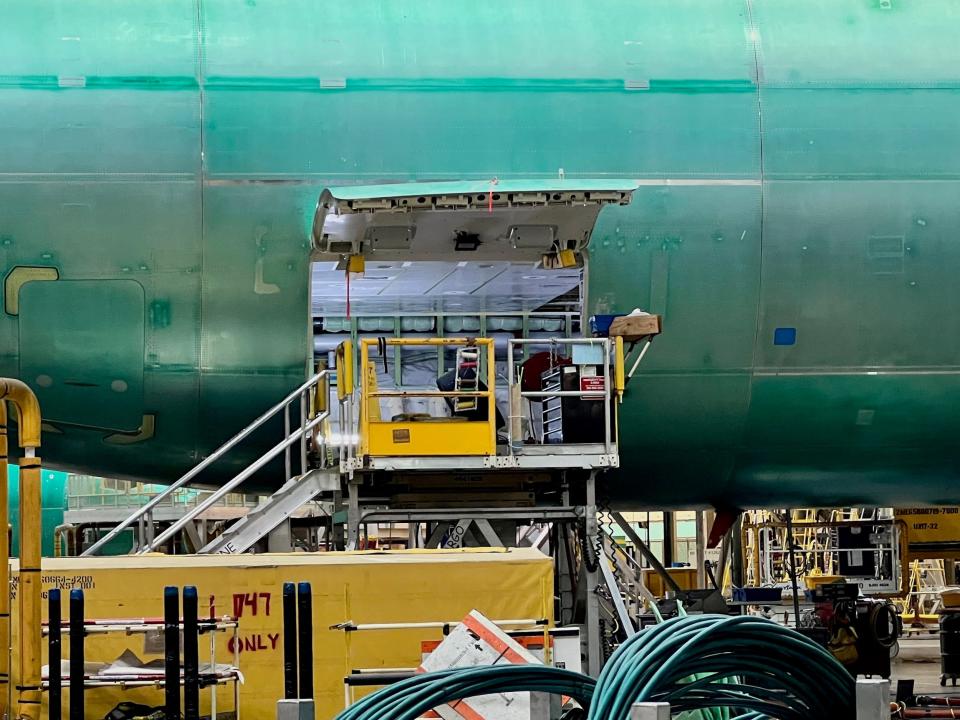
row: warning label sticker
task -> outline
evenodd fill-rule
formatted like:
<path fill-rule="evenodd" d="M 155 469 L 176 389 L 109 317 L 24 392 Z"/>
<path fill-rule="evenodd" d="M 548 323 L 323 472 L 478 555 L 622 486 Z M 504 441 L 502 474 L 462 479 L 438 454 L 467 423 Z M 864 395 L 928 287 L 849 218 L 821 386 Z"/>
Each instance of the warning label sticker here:
<path fill-rule="evenodd" d="M 582 376 L 580 379 L 580 391 L 585 394 L 584 397 L 590 399 L 602 399 L 605 393 L 605 379 L 601 376 Z"/>

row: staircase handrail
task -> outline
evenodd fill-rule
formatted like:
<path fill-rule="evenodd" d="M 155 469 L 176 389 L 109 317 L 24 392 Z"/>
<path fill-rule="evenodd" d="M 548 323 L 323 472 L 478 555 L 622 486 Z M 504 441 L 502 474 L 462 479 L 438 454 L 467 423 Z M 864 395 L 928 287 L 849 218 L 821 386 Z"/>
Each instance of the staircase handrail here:
<path fill-rule="evenodd" d="M 144 547 L 139 550 L 136 554 L 142 554 L 153 551 L 175 536 L 179 532 L 190 522 L 218 502 L 220 498 L 233 491 L 255 473 L 297 441 L 306 433 L 316 427 L 327 418 L 329 412 L 325 411 L 317 415 L 304 426 L 296 430 L 287 437 L 268 451 L 225 484 L 221 486 L 202 502 L 195 506 L 167 528 Z"/>
<path fill-rule="evenodd" d="M 122 532 L 136 523 L 149 514 L 169 496 L 189 483 L 207 468 L 226 454 L 238 444 L 284 409 L 299 396 L 313 387 L 330 374 L 330 370 L 324 369 L 314 375 L 279 402 L 266 411 L 224 443 L 212 453 L 116 526 L 96 542 L 81 553 L 82 557 L 94 555 Z M 295 433 L 298 438 L 301 432 L 307 432 L 302 428 Z M 289 444 L 283 445 L 283 449 L 287 448 Z"/>

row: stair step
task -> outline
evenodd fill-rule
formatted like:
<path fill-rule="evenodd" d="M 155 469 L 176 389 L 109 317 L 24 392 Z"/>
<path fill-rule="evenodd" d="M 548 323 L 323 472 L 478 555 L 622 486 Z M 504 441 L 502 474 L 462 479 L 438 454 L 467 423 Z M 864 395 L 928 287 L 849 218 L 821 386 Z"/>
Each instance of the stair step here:
<path fill-rule="evenodd" d="M 324 489 L 333 489 L 339 486 L 339 471 L 331 469 L 321 470 L 317 469 L 288 481 L 264 502 L 249 512 L 219 536 L 199 550 L 199 554 L 222 553 L 237 553 L 244 552 L 274 529 L 300 507 L 311 500 Z"/>

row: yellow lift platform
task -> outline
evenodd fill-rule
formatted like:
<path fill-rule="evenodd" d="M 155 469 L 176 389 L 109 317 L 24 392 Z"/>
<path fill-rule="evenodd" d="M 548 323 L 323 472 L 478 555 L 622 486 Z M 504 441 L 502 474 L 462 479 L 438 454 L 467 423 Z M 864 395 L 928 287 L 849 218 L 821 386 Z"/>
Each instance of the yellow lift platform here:
<path fill-rule="evenodd" d="M 589 338 L 513 339 L 507 340 L 506 382 L 498 381 L 494 342 L 491 338 L 422 338 L 366 338 L 359 341 L 360 384 L 355 387 L 351 365 L 352 344 L 347 340 L 336 353 L 342 361 L 338 384 L 342 435 L 351 433 L 353 407 L 359 407 L 358 450 L 344 458 L 342 470 L 346 473 L 361 471 L 496 469 L 605 469 L 619 466 L 617 443 L 617 405 L 623 394 L 626 379 L 622 338 Z M 387 389 L 378 388 L 372 349 L 425 347 L 479 348 L 481 360 L 476 372 L 485 379 L 475 390 Z M 604 408 L 598 422 L 603 429 L 594 442 L 563 442 L 563 438 L 529 430 L 535 423 L 529 412 L 529 401 L 543 403 L 546 412 L 564 398 L 596 402 Z M 586 357 L 590 361 L 559 366 L 577 377 L 578 389 L 547 388 L 539 390 L 522 390 L 520 380 L 521 366 L 515 362 L 516 348 L 527 345 L 546 346 Z M 472 399 L 477 401 L 470 413 L 396 415 L 384 418 L 381 400 L 410 398 L 447 400 Z M 508 419 L 498 442 L 498 400 Z M 539 428 L 549 419 L 539 418 Z"/>

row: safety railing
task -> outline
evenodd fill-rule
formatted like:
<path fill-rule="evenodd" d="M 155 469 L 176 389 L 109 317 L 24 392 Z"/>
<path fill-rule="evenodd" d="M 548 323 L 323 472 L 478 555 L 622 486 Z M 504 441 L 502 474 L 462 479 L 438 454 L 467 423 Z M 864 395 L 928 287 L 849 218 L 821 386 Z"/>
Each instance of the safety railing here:
<path fill-rule="evenodd" d="M 604 453 L 610 454 L 616 451 L 616 414 L 613 401 L 614 395 L 622 395 L 625 383 L 622 343 L 618 338 L 553 338 L 547 341 L 540 339 L 509 339 L 507 347 L 507 376 L 509 380 L 509 419 L 507 423 L 508 446 L 510 455 L 522 453 L 524 446 L 521 421 L 524 417 L 523 399 L 542 401 L 566 398 L 602 400 L 604 407 L 603 417 L 604 431 Z M 602 375 L 595 376 L 590 382 L 590 387 L 585 387 L 582 381 L 579 390 L 564 390 L 560 387 L 531 391 L 523 390 L 515 360 L 515 348 L 532 345 L 548 346 L 555 355 L 560 348 L 579 346 L 591 346 L 600 348 L 602 354 L 596 365 L 602 365 Z M 538 440 L 538 444 L 546 444 L 546 430 Z M 544 402 L 544 424 L 549 410 Z"/>
<path fill-rule="evenodd" d="M 873 596 L 902 596 L 907 592 L 910 575 L 907 526 L 901 519 L 853 520 L 828 521 L 813 519 L 788 522 L 773 517 L 756 521 L 747 513 L 741 526 L 741 542 L 744 550 L 742 568 L 743 576 L 751 586 L 763 586 L 788 582 L 792 562 L 799 582 L 815 584 L 818 578 L 844 575 L 848 582 L 858 582 Z M 855 529 L 858 540 L 854 545 L 853 534 L 848 540 L 849 544 L 840 542 L 839 529 Z M 809 530 L 815 531 L 815 535 L 805 546 L 799 539 Z M 862 571 L 872 572 L 872 576 L 855 574 L 858 567 Z M 841 568 L 841 555 L 851 567 Z M 856 556 L 862 560 L 854 562 Z"/>
<path fill-rule="evenodd" d="M 497 367 L 494 338 L 381 338 L 362 338 L 359 342 L 359 383 L 354 382 L 350 341 L 342 343 L 337 352 L 339 412 L 339 460 L 346 473 L 352 471 L 355 454 L 362 457 L 504 455 L 516 456 L 531 450 L 525 442 L 522 421 L 534 424 L 526 400 L 542 403 L 545 415 L 566 412 L 553 402 L 574 399 L 602 403 L 602 430 L 595 441 L 585 443 L 556 437 L 549 443 L 544 434 L 533 433 L 533 444 L 554 447 L 562 454 L 585 452 L 582 447 L 589 446 L 594 454 L 616 455 L 618 440 L 616 401 L 623 396 L 625 381 L 623 342 L 620 338 L 590 338 L 508 339 L 507 344 L 506 375 L 509 392 L 507 396 L 506 450 L 497 447 Z M 387 348 L 396 348 L 417 347 L 477 347 L 476 378 L 482 377 L 487 386 L 467 389 L 378 388 L 374 359 L 388 362 Z M 546 387 L 536 390 L 523 390 L 520 381 L 520 361 L 530 347 L 550 347 L 557 356 L 578 354 L 574 347 L 596 348 L 596 362 L 579 362 L 582 383 L 576 389 Z M 477 399 L 487 403 L 486 410 L 475 411 L 470 422 L 450 422 L 465 417 L 454 408 L 450 418 L 406 416 L 381 417 L 383 399 L 425 399 L 439 398 L 447 401 Z M 550 364 L 558 372 L 570 363 Z M 592 376 L 583 371 L 592 365 L 597 373 Z M 354 422 L 356 404 L 359 408 L 359 422 Z"/>
<path fill-rule="evenodd" d="M 337 346 L 335 355 L 336 361 L 336 383 L 339 406 L 338 420 L 339 440 L 337 444 L 339 464 L 342 472 L 349 468 L 359 446 L 359 436 L 354 437 L 356 430 L 354 423 L 354 405 L 355 397 L 353 344 L 351 340 L 346 340 Z"/>
<path fill-rule="evenodd" d="M 153 491 L 84 493 L 69 493 L 67 499 L 67 509 L 73 511 L 96 510 L 132 510 L 143 506 L 164 489 L 160 489 Z M 175 511 L 192 507 L 203 501 L 212 491 L 185 488 L 173 495 L 166 497 L 161 506 Z M 258 503 L 256 496 L 235 493 L 224 497 L 220 505 L 224 507 L 255 507 Z"/>
<path fill-rule="evenodd" d="M 83 556 L 95 555 L 121 533 L 132 527 L 137 527 L 136 553 L 153 551 L 174 537 L 189 523 L 213 506 L 273 460 L 284 455 L 285 481 L 295 477 L 292 473 L 294 445 L 298 447 L 300 475 L 309 471 L 307 452 L 309 442 L 313 433 L 329 415 L 326 406 L 326 392 L 329 370 L 321 370 L 240 431 L 202 461 L 120 523 L 82 553 Z M 283 416 L 284 438 L 228 482 L 210 494 L 162 532 L 154 537 L 155 525 L 152 512 L 168 501 L 169 497 L 191 482 L 197 482 L 201 473 L 226 455 L 259 428 L 282 413 Z M 300 426 L 291 432 L 291 406 L 299 399 Z M 311 406 L 313 397 L 323 400 L 316 411 Z"/>
<path fill-rule="evenodd" d="M 361 455 L 492 455 L 496 453 L 496 366 L 493 339 L 489 338 L 366 338 L 360 340 L 360 414 L 359 435 Z M 380 390 L 376 386 L 375 371 L 370 363 L 370 348 L 377 345 L 384 354 L 387 347 L 478 347 L 478 365 L 474 370 L 477 380 L 481 375 L 480 358 L 485 356 L 487 389 L 449 391 L 417 389 Z M 415 420 L 408 422 L 379 419 L 380 399 L 399 398 L 487 399 L 486 420 L 452 424 L 419 422 Z"/>

